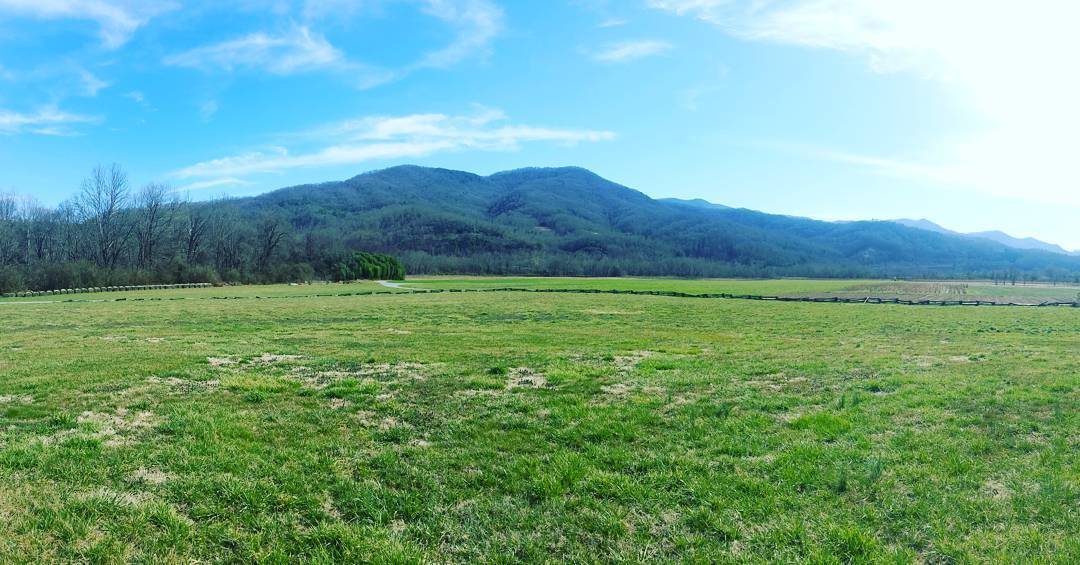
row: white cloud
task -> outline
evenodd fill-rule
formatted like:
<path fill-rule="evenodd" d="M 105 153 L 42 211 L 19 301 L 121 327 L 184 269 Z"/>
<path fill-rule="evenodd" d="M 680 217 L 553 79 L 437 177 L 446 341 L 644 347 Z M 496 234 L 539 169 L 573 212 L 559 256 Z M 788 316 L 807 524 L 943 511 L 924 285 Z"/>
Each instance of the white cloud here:
<path fill-rule="evenodd" d="M 100 123 L 101 119 L 97 117 L 70 113 L 59 110 L 54 107 L 45 107 L 31 114 L 0 110 L 0 134 L 7 134 L 32 133 L 42 135 L 72 135 L 76 133 L 71 127 L 76 125 Z"/>
<path fill-rule="evenodd" d="M 966 131 L 942 131 L 938 143 L 922 155 L 901 159 L 866 157 L 868 165 L 876 159 L 884 170 L 922 178 L 928 176 L 942 183 L 998 196 L 1013 196 L 1049 202 L 1073 202 L 1080 182 L 1080 168 L 1075 167 L 1075 137 L 1080 128 L 1080 76 L 1072 71 L 1080 45 L 1075 23 L 1080 20 L 1080 4 L 1072 0 L 1037 0 L 1022 3 L 975 0 L 908 0 L 901 2 L 862 0 L 648 0 L 654 8 L 707 21 L 734 36 L 749 40 L 840 51 L 864 57 L 874 72 L 905 72 L 940 83 L 962 108 L 967 108 L 978 125 Z"/>
<path fill-rule="evenodd" d="M 437 151 L 451 149 L 451 145 L 444 143 L 429 143 L 404 142 L 396 143 L 332 146 L 310 153 L 292 155 L 287 148 L 275 148 L 267 152 L 254 152 L 202 162 L 185 168 L 177 172 L 178 177 L 183 178 L 213 176 L 221 174 L 246 175 L 255 174 L 280 173 L 290 169 L 326 166 L 356 164 L 372 160 L 417 157 L 428 155 Z"/>
<path fill-rule="evenodd" d="M 100 38 L 104 47 L 114 49 L 124 45 L 136 31 L 154 17 L 177 8 L 175 3 L 155 0 L 0 0 L 0 12 L 42 19 L 69 19 L 93 21 L 98 25 Z"/>
<path fill-rule="evenodd" d="M 267 71 L 273 74 L 288 75 L 305 72 L 328 71 L 337 73 L 360 88 L 368 88 L 403 78 L 420 69 L 449 67 L 477 54 L 486 53 L 503 26 L 503 11 L 489 0 L 409 0 L 409 4 L 418 5 L 421 12 L 443 22 L 452 31 L 453 39 L 442 48 L 417 56 L 416 60 L 399 68 L 382 68 L 353 59 L 322 35 L 312 30 L 312 25 L 347 21 L 359 14 L 378 10 L 383 5 L 378 2 L 369 3 L 352 0 L 307 0 L 302 9 L 303 18 L 309 25 L 297 25 L 284 35 L 259 32 L 196 48 L 163 58 L 165 64 L 209 71 L 214 70 L 231 71 L 242 68 Z"/>
<path fill-rule="evenodd" d="M 568 144 L 609 140 L 615 138 L 613 133 L 605 131 L 558 129 L 508 124 L 507 119 L 500 111 L 483 109 L 476 114 L 469 116 L 453 116 L 442 114 L 368 117 L 340 122 L 291 136 L 305 145 L 318 141 L 325 144 L 318 147 L 307 147 L 300 150 L 278 147 L 198 163 L 175 172 L 177 178 L 238 177 L 254 174 L 276 173 L 298 168 L 349 165 L 378 160 L 417 158 L 441 152 L 466 150 L 495 151 L 514 150 L 524 143 L 541 142 Z"/>
<path fill-rule="evenodd" d="M 249 186 L 256 183 L 232 177 L 221 178 L 195 182 L 176 188 L 174 192 L 196 191 L 229 186 Z"/>
<path fill-rule="evenodd" d="M 607 63 L 621 63 L 661 54 L 673 48 L 670 44 L 662 41 L 650 40 L 642 40 L 638 41 L 628 41 L 611 44 L 593 55 L 594 60 Z"/>
<path fill-rule="evenodd" d="M 921 163 L 895 158 L 873 156 L 810 145 L 787 142 L 744 142 L 740 145 L 771 151 L 788 153 L 798 157 L 851 165 L 892 176 L 924 180 L 939 183 L 952 183 L 959 182 L 962 171 L 948 166 L 942 163 Z"/>
<path fill-rule="evenodd" d="M 29 70 L 10 71 L 0 65 L 0 80 L 10 81 L 21 87 L 23 92 L 39 99 L 44 98 L 56 103 L 73 96 L 84 97 L 96 97 L 100 91 L 112 85 L 108 82 L 102 79 L 74 60 L 60 59 L 43 63 Z"/>
<path fill-rule="evenodd" d="M 256 68 L 282 75 L 340 66 L 345 62 L 344 55 L 323 37 L 299 25 L 288 33 L 281 35 L 271 35 L 261 32 L 226 41 L 197 48 L 164 58 L 164 63 L 168 65 L 210 70 L 219 69 L 229 71 L 239 68 Z"/>
<path fill-rule="evenodd" d="M 86 96 L 93 97 L 97 95 L 99 91 L 110 86 L 108 82 L 102 80 L 92 73 L 84 69 L 80 68 L 76 70 L 82 86 L 82 94 Z"/>
<path fill-rule="evenodd" d="M 629 23 L 628 20 L 619 18 L 610 18 L 600 22 L 596 27 L 604 29 L 609 28 L 620 27 L 625 25 Z"/>
<path fill-rule="evenodd" d="M 709 86 L 700 86 L 691 88 L 683 91 L 681 96 L 682 102 L 682 106 L 689 111 L 696 111 L 700 108 L 702 99 L 723 91 L 723 86 L 711 85 Z"/>
<path fill-rule="evenodd" d="M 501 30 L 503 25 L 503 11 L 488 0 L 423 0 L 423 12 L 444 22 L 456 30 L 456 37 L 449 45 L 441 49 L 427 54 L 414 67 L 445 67 L 455 64 L 476 53 L 485 51 L 491 42 Z"/>
<path fill-rule="evenodd" d="M 200 117 L 204 122 L 208 121 L 216 114 L 219 109 L 219 103 L 215 100 L 208 100 L 200 104 L 199 111 Z"/>

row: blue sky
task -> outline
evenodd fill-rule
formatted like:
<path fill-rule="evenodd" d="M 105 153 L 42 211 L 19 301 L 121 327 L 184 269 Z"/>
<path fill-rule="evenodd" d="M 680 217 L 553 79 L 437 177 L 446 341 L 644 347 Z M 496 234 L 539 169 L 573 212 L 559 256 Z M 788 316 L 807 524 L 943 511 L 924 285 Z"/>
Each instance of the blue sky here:
<path fill-rule="evenodd" d="M 1015 3 L 843 0 L 238 0 L 0 0 L 0 189 L 55 204 L 72 195 L 94 164 L 119 162 L 137 184 L 162 180 L 193 199 L 252 194 L 296 184 L 346 178 L 365 171 L 408 162 L 485 173 L 525 166 L 579 165 L 654 196 L 700 197 L 725 204 L 826 219 L 924 217 L 963 231 L 997 229 L 1080 248 L 1080 172 L 1074 164 L 1080 87 L 1072 59 L 1080 44 L 1070 25 L 1080 17 L 1080 6 L 1063 0 Z"/>

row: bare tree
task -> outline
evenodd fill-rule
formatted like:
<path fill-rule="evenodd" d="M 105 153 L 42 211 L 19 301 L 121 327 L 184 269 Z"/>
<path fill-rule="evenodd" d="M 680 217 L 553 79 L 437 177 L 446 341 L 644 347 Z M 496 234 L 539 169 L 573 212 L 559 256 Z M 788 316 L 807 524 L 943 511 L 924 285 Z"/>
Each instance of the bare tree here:
<path fill-rule="evenodd" d="M 115 265 L 133 231 L 133 225 L 124 215 L 130 204 L 130 191 L 127 175 L 117 163 L 107 167 L 97 166 L 83 182 L 78 200 L 78 206 L 83 218 L 93 226 L 93 238 L 95 245 L 95 259 L 99 266 L 111 268 Z"/>
<path fill-rule="evenodd" d="M 58 245 L 63 222 L 58 212 L 41 206 L 33 205 L 27 207 L 24 213 L 27 222 L 26 235 L 27 252 L 26 263 L 47 263 L 60 259 Z"/>
<path fill-rule="evenodd" d="M 260 271 L 266 272 L 270 259 L 282 240 L 286 234 L 286 228 L 285 223 L 279 216 L 268 214 L 262 218 L 258 226 L 259 259 L 258 263 Z"/>
<path fill-rule="evenodd" d="M 0 222 L 9 222 L 14 220 L 16 216 L 18 199 L 15 195 L 0 193 Z"/>
<path fill-rule="evenodd" d="M 84 251 L 87 246 L 84 227 L 79 224 L 80 213 L 78 204 L 76 200 L 66 200 L 59 205 L 54 213 L 59 226 L 59 232 L 57 238 L 56 252 L 60 261 L 73 261 L 88 257 L 92 254 Z"/>
<path fill-rule="evenodd" d="M 42 260 L 46 254 L 49 243 L 49 231 L 48 226 L 52 211 L 42 206 L 34 198 L 24 198 L 17 211 L 17 220 L 20 226 L 19 233 L 21 240 L 22 263 L 26 265 Z"/>
<path fill-rule="evenodd" d="M 230 270 L 239 270 L 243 266 L 245 254 L 243 252 L 246 242 L 245 232 L 240 229 L 240 221 L 234 209 L 225 208 L 220 210 L 215 214 L 211 227 L 215 248 L 215 263 L 219 271 L 224 273 Z"/>
<path fill-rule="evenodd" d="M 178 205 L 170 187 L 164 184 L 152 183 L 143 187 L 135 197 L 136 218 L 135 234 L 138 246 L 137 267 L 141 269 L 154 268 L 159 252 L 160 243 L 165 237 L 165 233 L 173 223 Z"/>
<path fill-rule="evenodd" d="M 186 208 L 187 215 L 183 223 L 183 240 L 186 264 L 193 265 L 197 260 L 210 224 L 210 216 L 207 206 L 194 206 L 189 204 Z"/>
<path fill-rule="evenodd" d="M 18 228 L 16 224 L 18 208 L 18 198 L 14 195 L 0 194 L 0 266 L 15 262 L 19 252 L 19 245 L 17 233 Z"/>

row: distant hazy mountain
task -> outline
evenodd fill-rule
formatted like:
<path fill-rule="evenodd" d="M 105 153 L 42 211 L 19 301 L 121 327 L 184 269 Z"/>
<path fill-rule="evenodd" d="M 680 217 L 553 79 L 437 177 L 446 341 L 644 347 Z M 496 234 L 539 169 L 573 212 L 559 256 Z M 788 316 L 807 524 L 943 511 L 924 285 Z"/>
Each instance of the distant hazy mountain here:
<path fill-rule="evenodd" d="M 1070 252 L 1058 245 L 1049 243 L 1033 238 L 1016 238 L 997 230 L 991 231 L 979 232 L 967 234 L 971 237 L 986 239 L 1000 243 L 1007 246 L 1019 249 L 1039 250 L 1057 253 L 1069 254 Z"/>
<path fill-rule="evenodd" d="M 924 219 L 917 220 L 905 219 L 898 219 L 893 222 L 910 227 L 942 234 L 957 235 L 964 235 L 960 233 L 950 230 L 931 221 Z"/>
<path fill-rule="evenodd" d="M 1076 255 L 1076 252 L 1071 252 L 1058 245 L 1046 242 L 1033 238 L 1017 238 L 1000 231 L 989 231 L 969 233 L 963 233 L 950 230 L 926 219 L 915 220 L 905 219 L 901 219 L 893 221 L 906 226 L 944 234 L 956 235 L 992 241 L 1015 249 L 1044 251 L 1054 253 L 1070 255 Z"/>
<path fill-rule="evenodd" d="M 832 223 L 725 207 L 701 201 L 657 200 L 580 168 L 523 169 L 483 176 L 452 170 L 402 166 L 363 174 L 344 181 L 292 187 L 219 205 L 232 207 L 243 221 L 272 213 L 291 223 L 290 243 L 285 252 L 299 262 L 314 254 L 353 249 L 395 254 L 403 259 L 411 273 L 627 274 L 701 276 L 992 276 L 1008 272 L 1072 278 L 1080 275 L 1080 258 L 1010 247 L 984 239 L 928 231 L 886 221 Z"/>
<path fill-rule="evenodd" d="M 692 199 L 666 198 L 662 198 L 657 201 L 673 204 L 698 208 L 713 209 L 730 209 L 730 207 L 710 202 L 700 198 Z"/>

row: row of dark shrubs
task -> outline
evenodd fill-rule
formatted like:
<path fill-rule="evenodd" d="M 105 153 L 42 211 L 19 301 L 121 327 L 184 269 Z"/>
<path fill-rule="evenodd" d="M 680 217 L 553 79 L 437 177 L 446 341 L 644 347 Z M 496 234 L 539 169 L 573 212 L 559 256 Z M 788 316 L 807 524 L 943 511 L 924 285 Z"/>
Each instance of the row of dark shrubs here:
<path fill-rule="evenodd" d="M 884 304 L 942 306 L 1015 306 L 1038 307 L 1067 307 L 1080 308 L 1080 301 L 1070 302 L 1048 301 L 1036 304 L 1007 303 L 1001 302 L 953 300 L 907 300 L 896 298 L 801 297 L 720 293 L 709 293 L 699 294 L 674 291 L 650 291 L 607 289 L 540 289 L 507 287 L 486 289 L 412 289 L 408 292 L 384 291 L 365 291 L 314 295 L 346 297 L 354 296 L 482 292 L 521 292 L 544 293 L 595 294 L 612 294 L 714 299 L 733 299 L 790 302 L 865 304 Z M 203 283 L 180 285 L 156 285 L 129 287 L 119 287 L 11 293 L 3 294 L 5 298 L 79 293 L 84 292 L 103 292 L 123 290 L 147 290 L 157 288 L 203 288 L 216 285 Z M 226 300 L 258 297 L 219 297 L 214 296 L 205 298 Z M 291 298 L 288 296 L 278 296 L 275 298 Z"/>
<path fill-rule="evenodd" d="M 814 297 L 713 293 L 704 293 L 700 294 L 675 291 L 652 291 L 609 289 L 531 289 L 507 287 L 506 288 L 417 290 L 414 292 L 527 292 L 550 293 L 605 294 L 641 295 L 694 298 L 733 299 L 791 302 L 865 304 L 927 305 L 940 306 L 1060 306 L 1080 308 L 1080 301 L 1067 302 L 1049 301 L 1034 304 L 1010 303 L 987 301 L 942 300 L 909 300 L 894 298 L 865 297 L 861 298 L 837 297 Z"/>
<path fill-rule="evenodd" d="M 211 283 L 184 283 L 182 284 L 151 285 L 117 286 L 80 288 L 68 289 L 69 288 L 41 291 L 27 291 L 5 293 L 1 296 L 5 298 L 28 297 L 33 297 L 74 294 L 132 291 L 193 288 L 205 288 L 213 286 Z"/>

